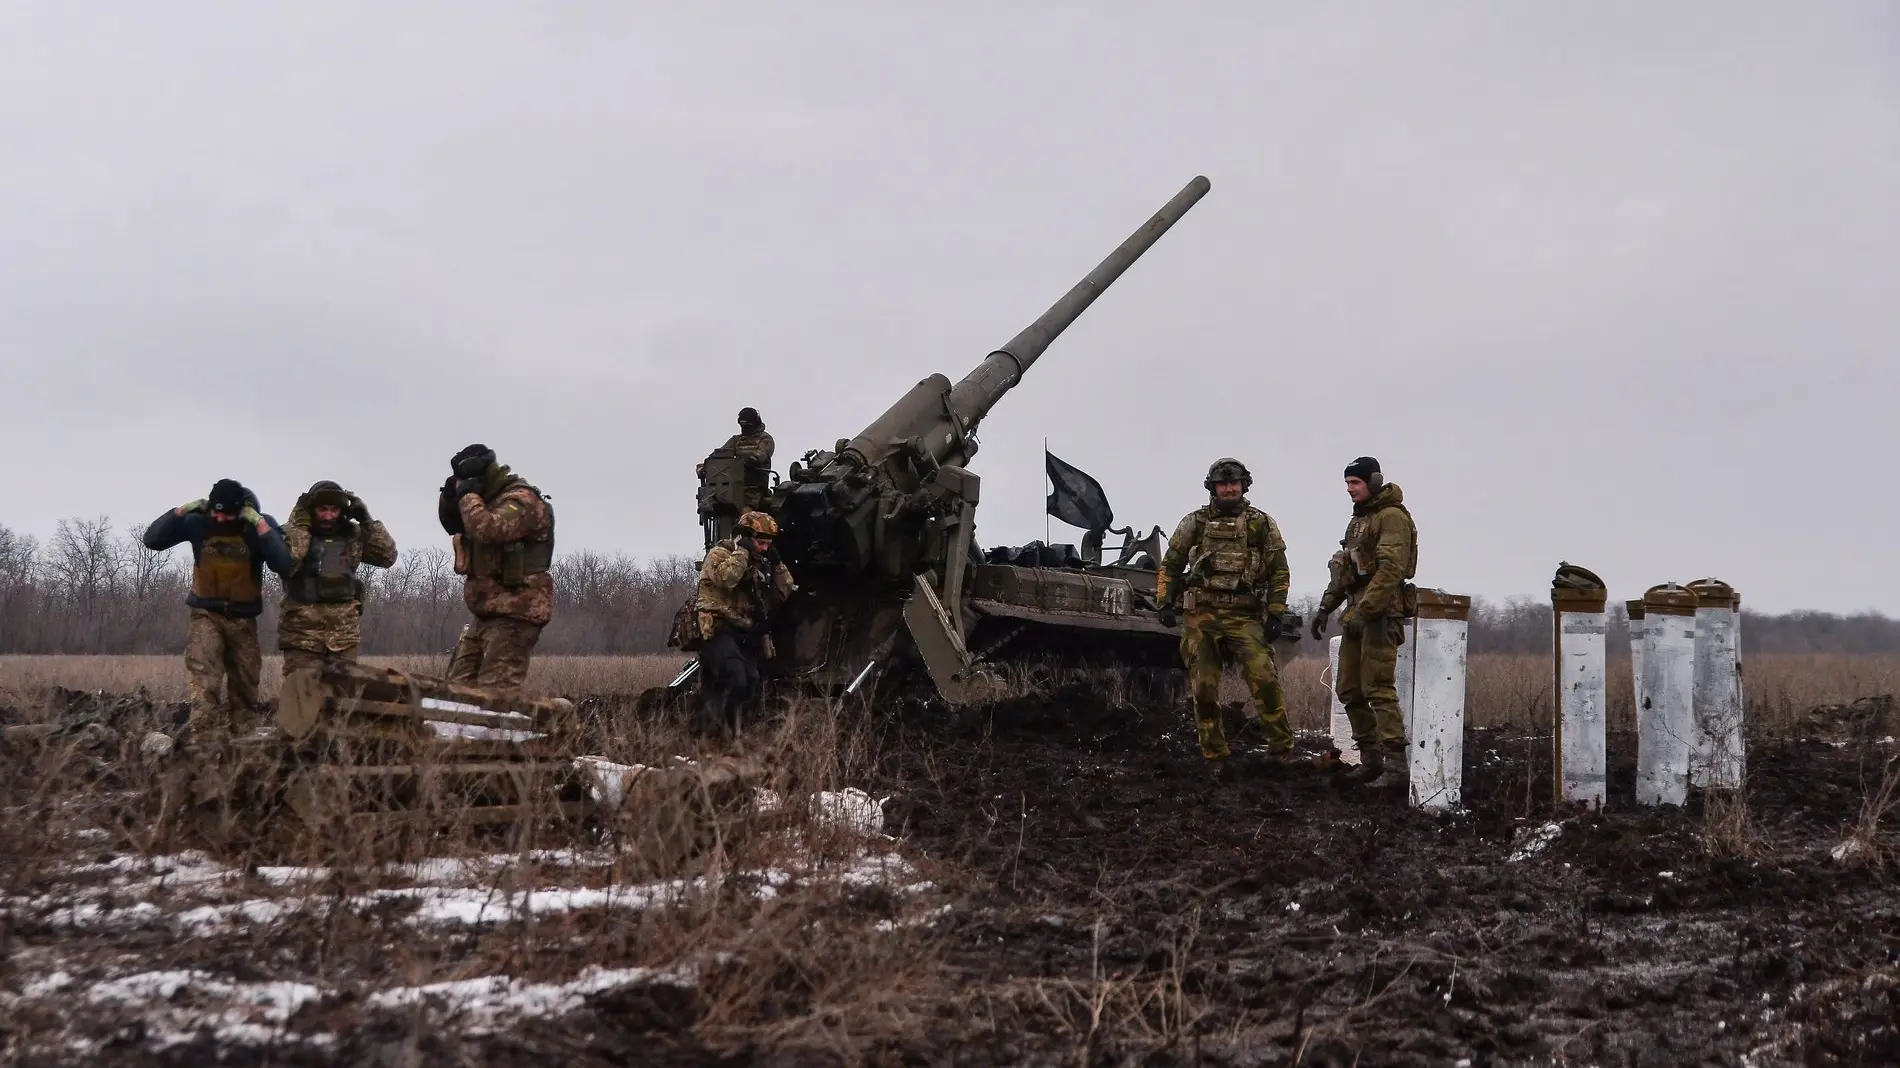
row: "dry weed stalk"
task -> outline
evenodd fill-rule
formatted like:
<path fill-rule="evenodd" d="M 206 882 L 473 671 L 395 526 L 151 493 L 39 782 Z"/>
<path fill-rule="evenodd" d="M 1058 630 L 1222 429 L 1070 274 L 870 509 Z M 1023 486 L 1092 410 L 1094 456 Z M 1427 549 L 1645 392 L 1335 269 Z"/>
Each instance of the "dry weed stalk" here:
<path fill-rule="evenodd" d="M 1196 907 L 1169 944 L 1167 965 L 1156 975 L 1104 973 L 1100 957 L 1106 924 L 1099 918 L 1093 927 L 1089 979 L 1036 980 L 1029 988 L 1041 1010 L 1055 1022 L 1061 1032 L 1073 1036 L 1075 1064 L 1083 1067 L 1094 1063 L 1103 1052 L 1136 1048 L 1146 1051 L 1180 1049 L 1192 1043 L 1213 1011 L 1205 999 L 1191 991 L 1188 976 L 1199 931 L 1200 911 Z"/>
<path fill-rule="evenodd" d="M 914 1040 L 923 1026 L 913 1007 L 934 1004 L 938 952 L 929 930 L 904 919 L 901 891 L 833 877 L 857 864 L 866 842 L 817 816 L 806 802 L 815 792 L 867 784 L 880 755 L 875 728 L 816 704 L 801 704 L 749 730 L 734 747 L 767 766 L 789 816 L 762 830 L 735 816 L 715 822 L 713 842 L 689 863 L 664 865 L 672 888 L 647 907 L 542 914 L 523 907 L 522 894 L 542 888 L 653 888 L 654 858 L 599 851 L 611 826 L 579 837 L 557 827 L 548 801 L 530 803 L 511 826 L 478 828 L 458 815 L 459 796 L 425 766 L 402 812 L 391 806 L 372 817 L 419 810 L 422 817 L 399 833 L 374 830 L 376 820 L 328 819 L 306 827 L 279 811 L 268 820 L 285 833 L 259 836 L 235 822 L 218 859 L 233 869 L 232 891 L 272 902 L 265 918 L 168 945 L 149 967 L 218 969 L 236 958 L 279 969 L 273 976 L 363 995 L 382 988 L 505 974 L 522 981 L 563 981 L 585 965 L 646 967 L 694 976 L 695 1032 L 721 1047 L 814 1045 L 853 1059 L 887 1041 Z M 159 833 L 158 809 L 179 780 L 179 767 L 140 759 L 137 739 L 157 721 L 118 723 L 110 750 L 90 755 L 77 745 L 50 746 L 32 765 L 0 782 L 0 849 L 16 860 L 0 867 L 0 889 L 9 898 L 73 893 L 73 865 L 103 852 L 155 855 L 185 843 Z M 691 734 L 677 717 L 632 715 L 630 701 L 607 701 L 586 711 L 585 749 L 623 763 L 659 764 L 677 754 L 712 759 L 729 747 Z M 412 922 L 418 899 L 400 892 L 422 877 L 394 862 L 463 857 L 480 880 L 457 893 L 485 895 L 495 922 L 431 927 Z M 321 865 L 296 887 L 261 883 L 246 873 L 254 863 Z M 206 778 L 238 797 L 263 769 L 235 758 Z M 574 868 L 536 851 L 580 847 L 612 860 L 607 866 Z M 109 836 L 77 843 L 70 833 L 84 826 Z M 232 816 L 266 819 L 239 805 Z"/>
<path fill-rule="evenodd" d="M 1747 799 L 1745 782 L 1741 788 L 1730 790 L 1708 790 L 1702 796 L 1702 824 L 1699 837 L 1704 853 L 1717 859 L 1753 859 L 1762 855 L 1767 847 L 1766 841 L 1752 815 Z"/>
<path fill-rule="evenodd" d="M 1900 807 L 1900 754 L 1885 760 L 1882 765 L 1879 780 L 1864 796 L 1860 815 L 1847 837 L 1834 851 L 1835 857 L 1843 863 L 1861 867 L 1878 868 L 1885 864 L 1888 855 L 1881 845 L 1881 829 L 1886 817 Z"/>

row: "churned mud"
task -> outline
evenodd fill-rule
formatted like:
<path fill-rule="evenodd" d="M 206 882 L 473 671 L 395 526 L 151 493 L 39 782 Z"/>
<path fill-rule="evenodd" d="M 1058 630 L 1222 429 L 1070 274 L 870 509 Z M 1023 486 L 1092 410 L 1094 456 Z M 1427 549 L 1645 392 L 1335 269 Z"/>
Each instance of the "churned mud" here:
<path fill-rule="evenodd" d="M 952 966 L 972 991 L 1034 988 L 1052 1011 L 1017 996 L 989 1017 L 974 1011 L 971 1062 L 1060 1056 L 1081 1046 L 1086 1061 L 1111 1064 L 1143 1051 L 1168 1062 L 1259 1064 L 1732 1064 L 1900 1062 L 1900 870 L 1881 854 L 1900 844 L 1890 830 L 1851 838 L 1894 747 L 1793 743 L 1756 746 L 1745 801 L 1654 812 L 1634 807 L 1634 738 L 1615 738 L 1612 806 L 1600 816 L 1553 811 L 1548 739 L 1479 731 L 1468 736 L 1464 813 L 1433 817 L 1332 787 L 1325 776 L 1206 766 L 1172 717 L 1087 717 L 1067 726 L 1049 708 L 1030 705 L 999 714 L 983 740 L 933 737 L 918 729 L 903 753 L 909 791 L 891 814 L 927 852 L 962 858 L 968 893 L 949 934 Z M 1065 1029 L 1038 1034 L 1054 1015 Z"/>
<path fill-rule="evenodd" d="M 882 724 L 874 796 L 885 796 L 886 847 L 931 881 L 921 896 L 901 886 L 863 886 L 802 918 L 808 965 L 785 957 L 737 988 L 773 1007 L 744 1026 L 691 981 L 567 986 L 556 1010 L 474 1025 L 403 1011 L 349 1012 L 333 998 L 312 998 L 278 1022 L 293 1029 L 328 1028 L 325 1043 L 256 1043 L 208 1038 L 161 1048 L 131 1040 L 95 1052 L 90 1063 L 828 1064 L 1637 1065 L 1900 1064 L 1900 809 L 1871 820 L 1897 747 L 1884 737 L 1755 742 L 1741 800 L 1696 797 L 1686 810 L 1643 811 L 1633 804 L 1634 738 L 1613 738 L 1612 801 L 1604 814 L 1569 812 L 1552 805 L 1548 738 L 1482 730 L 1468 736 L 1463 811 L 1433 816 L 1335 786 L 1325 773 L 1273 771 L 1242 754 L 1217 769 L 1201 761 L 1183 716 L 1114 706 L 1077 688 L 967 716 L 914 708 Z M 642 921 L 624 909 L 569 923 L 497 957 L 526 974 L 538 953 L 602 968 L 633 959 L 625 941 Z M 875 1010 L 798 1016 L 818 973 L 856 969 Z M 77 947 L 80 933 L 15 924 L 12 958 Z M 0 1036 L 21 1050 L 22 1026 L 55 1026 L 38 1016 L 0 1024 Z M 792 1031 L 759 1025 L 774 1010 L 801 1021 Z M 889 933 L 904 937 L 899 953 L 863 947 Z"/>

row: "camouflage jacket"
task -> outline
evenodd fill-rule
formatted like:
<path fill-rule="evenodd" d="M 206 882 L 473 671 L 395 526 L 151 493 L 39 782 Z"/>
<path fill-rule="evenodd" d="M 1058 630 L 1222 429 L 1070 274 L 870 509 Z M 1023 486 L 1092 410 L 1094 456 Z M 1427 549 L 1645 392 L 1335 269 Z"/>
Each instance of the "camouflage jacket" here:
<path fill-rule="evenodd" d="M 1350 598 L 1350 615 L 1360 619 L 1405 616 L 1404 589 L 1406 581 L 1416 575 L 1417 537 L 1415 525 L 1403 501 L 1403 493 L 1397 484 L 1388 484 L 1366 501 L 1356 504 L 1339 549 L 1330 562 L 1330 581 L 1320 603 L 1320 613 L 1329 614 Z"/>
<path fill-rule="evenodd" d="M 1249 505 L 1243 497 L 1237 511 L 1225 512 L 1211 503 L 1185 516 L 1172 534 L 1157 575 L 1157 597 L 1165 604 L 1179 600 L 1178 586 L 1194 592 L 1197 608 L 1228 608 L 1276 614 L 1286 611 L 1290 577 L 1285 543 L 1277 524 L 1268 514 Z"/>
<path fill-rule="evenodd" d="M 552 538 L 552 511 L 536 489 L 497 465 L 487 495 L 465 494 L 459 501 L 465 538 L 480 545 L 501 546 L 516 542 L 548 540 Z M 522 585 L 510 589 L 497 578 L 472 573 L 465 578 L 464 601 L 477 618 L 510 618 L 544 627 L 552 617 L 555 590 L 552 574 L 543 571 L 524 576 Z"/>
<path fill-rule="evenodd" d="M 362 606 L 360 600 L 312 604 L 287 595 L 283 601 L 278 631 L 278 648 L 320 652 L 342 652 L 360 644 Z M 346 519 L 339 522 L 340 533 L 346 539 L 345 554 L 349 569 L 353 574 L 360 565 L 384 568 L 394 565 L 399 550 L 382 522 L 373 520 L 366 528 Z M 314 539 L 308 511 L 301 506 L 293 509 L 282 531 L 295 566 L 282 577 L 287 587 L 298 580 L 307 564 L 314 567 L 309 556 Z"/>
<path fill-rule="evenodd" d="M 788 568 L 780 562 L 768 578 L 750 552 L 737 548 L 733 539 L 725 539 L 711 548 L 700 565 L 695 604 L 700 616 L 700 631 L 709 637 L 722 629 L 750 630 L 756 623 L 755 597 L 764 603 L 769 610 L 784 602 L 793 593 L 793 580 Z"/>

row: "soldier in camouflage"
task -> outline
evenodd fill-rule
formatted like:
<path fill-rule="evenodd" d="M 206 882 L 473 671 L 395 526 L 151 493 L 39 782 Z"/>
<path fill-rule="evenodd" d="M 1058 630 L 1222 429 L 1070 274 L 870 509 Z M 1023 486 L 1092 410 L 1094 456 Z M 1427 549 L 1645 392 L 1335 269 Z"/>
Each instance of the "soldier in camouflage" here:
<path fill-rule="evenodd" d="M 711 547 L 700 565 L 695 606 L 701 643 L 698 654 L 710 707 L 720 723 L 736 732 L 744 707 L 757 696 L 764 664 L 774 654 L 767 628 L 769 613 L 787 600 L 795 588 L 792 577 L 773 544 L 778 532 L 776 521 L 764 512 L 748 511 L 738 518 L 734 536 Z"/>
<path fill-rule="evenodd" d="M 294 563 L 275 518 L 260 512 L 257 496 L 234 479 L 219 480 L 208 496 L 167 511 L 150 525 L 142 537 L 145 548 L 159 553 L 181 543 L 191 544 L 194 574 L 186 604 L 191 608 L 186 648 L 191 730 L 198 737 L 249 731 L 255 720 L 262 661 L 256 622 L 263 609 L 262 569 L 267 566 L 280 575 L 289 573 Z"/>
<path fill-rule="evenodd" d="M 755 510 L 763 507 L 765 498 L 770 489 L 770 481 L 775 444 L 771 435 L 765 431 L 762 419 L 756 408 L 748 406 L 740 410 L 737 417 L 740 433 L 731 436 L 722 447 L 742 461 L 746 471 L 745 486 L 746 509 Z M 695 469 L 695 477 L 703 476 L 704 462 Z"/>
<path fill-rule="evenodd" d="M 1406 619 L 1415 613 L 1414 595 L 1407 581 L 1416 573 L 1417 532 L 1399 486 L 1385 481 L 1376 458 L 1360 456 L 1345 468 L 1345 484 L 1354 512 L 1330 566 L 1330 579 L 1312 623 L 1312 637 L 1323 641 L 1328 617 L 1344 603 L 1336 692 L 1345 709 L 1363 762 L 1350 776 L 1377 789 L 1400 788 L 1409 782 L 1407 741 L 1396 688 L 1396 664 Z"/>
<path fill-rule="evenodd" d="M 388 568 L 397 561 L 397 546 L 383 523 L 372 518 L 364 502 L 334 481 L 317 481 L 297 500 L 282 531 L 295 568 L 283 577 L 285 595 L 277 632 L 284 672 L 320 667 L 329 660 L 356 661 L 361 638 L 362 584 L 355 576 L 359 565 Z"/>
<path fill-rule="evenodd" d="M 1208 760 L 1221 760 L 1229 756 L 1218 692 L 1224 668 L 1238 665 L 1255 702 L 1271 758 L 1276 763 L 1293 764 L 1294 741 L 1270 643 L 1280 636 L 1281 616 L 1286 612 L 1290 576 L 1283 537 L 1271 516 L 1251 506 L 1245 496 L 1253 481 L 1244 464 L 1226 457 L 1212 464 L 1203 483 L 1210 495 L 1210 503 L 1184 517 L 1171 537 L 1156 580 L 1162 622 L 1171 626 L 1185 613 L 1181 652 L 1188 671 L 1201 751 Z"/>
<path fill-rule="evenodd" d="M 440 523 L 457 541 L 457 573 L 465 575 L 464 600 L 475 619 L 463 629 L 451 659 L 448 680 L 499 689 L 518 689 L 524 683 L 533 649 L 553 612 L 555 589 L 551 573 L 555 528 L 554 514 L 543 493 L 496 460 L 494 450 L 476 443 L 461 450 L 451 460 L 452 473 L 442 488 L 438 506 Z"/>

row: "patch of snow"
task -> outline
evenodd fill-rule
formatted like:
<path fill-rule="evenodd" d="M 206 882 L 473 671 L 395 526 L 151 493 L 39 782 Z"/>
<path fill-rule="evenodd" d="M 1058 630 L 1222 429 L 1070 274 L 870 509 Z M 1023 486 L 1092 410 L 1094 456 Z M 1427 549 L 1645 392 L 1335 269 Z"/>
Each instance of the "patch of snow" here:
<path fill-rule="evenodd" d="M 234 920 L 265 927 L 288 914 L 298 911 L 305 903 L 299 899 L 253 899 L 231 904 L 202 906 L 179 913 L 172 917 L 173 924 L 190 932 L 202 932 L 231 925 Z"/>
<path fill-rule="evenodd" d="M 821 822 L 841 826 L 861 834 L 878 834 L 882 832 L 884 820 L 883 805 L 890 798 L 874 799 L 862 790 L 850 786 L 841 792 L 822 791 L 814 795 L 811 804 L 813 817 Z"/>
<path fill-rule="evenodd" d="M 463 1018 L 468 1032 L 481 1035 L 515 1019 L 563 1015 L 580 1007 L 586 997 L 634 985 L 661 982 L 679 983 L 690 980 L 676 974 L 645 968 L 606 969 L 591 965 L 574 979 L 563 983 L 525 983 L 511 976 L 498 975 L 380 991 L 369 996 L 365 1003 L 378 1008 L 397 1009 L 426 1005 Z"/>
<path fill-rule="evenodd" d="M 1832 848 L 1829 853 L 1831 859 L 1838 863 L 1845 863 L 1861 855 L 1867 851 L 1868 847 L 1866 842 L 1860 838 L 1854 837 L 1845 840 Z"/>
<path fill-rule="evenodd" d="M 34 916 L 38 921 L 56 927 L 99 929 L 141 926 L 159 921 L 165 916 L 163 910 L 148 902 L 138 902 L 121 907 L 113 907 L 95 902 L 75 902 Z M 47 899 L 41 898 L 31 902 L 9 901 L 9 907 L 17 909 L 23 904 L 39 904 Z"/>
<path fill-rule="evenodd" d="M 1508 862 L 1523 862 L 1545 851 L 1562 834 L 1562 825 L 1550 821 L 1534 829 L 1521 828 L 1513 838 L 1521 843 L 1507 858 Z"/>
<path fill-rule="evenodd" d="M 509 729 L 429 720 L 425 721 L 433 733 L 440 737 L 495 741 L 521 742 L 543 738 L 545 734 L 529 730 Z"/>
<path fill-rule="evenodd" d="M 248 1044 L 262 1044 L 288 1037 L 282 1027 L 302 1006 L 322 998 L 323 992 L 313 985 L 294 982 L 239 982 L 222 979 L 210 973 L 193 970 L 171 970 L 140 973 L 97 983 L 84 996 L 94 1004 L 115 1003 L 143 1011 L 154 1046 L 162 1048 L 184 1042 L 208 1027 L 219 1040 Z"/>
<path fill-rule="evenodd" d="M 436 698 L 425 697 L 420 699 L 420 706 L 425 709 L 430 709 L 455 712 L 478 712 L 530 721 L 530 717 L 517 712 L 495 712 L 479 705 Z"/>
<path fill-rule="evenodd" d="M 548 889 L 514 893 L 477 888 L 420 887 L 378 891 L 372 897 L 380 899 L 416 900 L 421 904 L 411 922 L 424 923 L 458 923 L 468 925 L 504 922 L 526 916 L 542 916 L 589 909 L 619 908 L 644 909 L 675 900 L 685 887 L 679 881 L 605 888 Z"/>
<path fill-rule="evenodd" d="M 189 850 L 176 854 L 142 857 L 135 854 L 120 855 L 103 862 L 75 866 L 69 871 L 76 875 L 110 874 L 118 884 L 128 884 L 137 876 L 159 888 L 217 881 L 233 877 L 236 873 L 233 869 L 215 861 L 201 851 Z"/>
<path fill-rule="evenodd" d="M 22 987 L 21 996 L 28 999 L 44 997 L 70 987 L 74 982 L 73 976 L 62 970 L 28 983 Z"/>
<path fill-rule="evenodd" d="M 635 764 L 629 765 L 616 763 L 597 756 L 581 756 L 572 761 L 574 768 L 585 777 L 591 797 L 596 803 L 609 810 L 619 810 L 631 782 L 648 769 L 645 765 Z"/>

